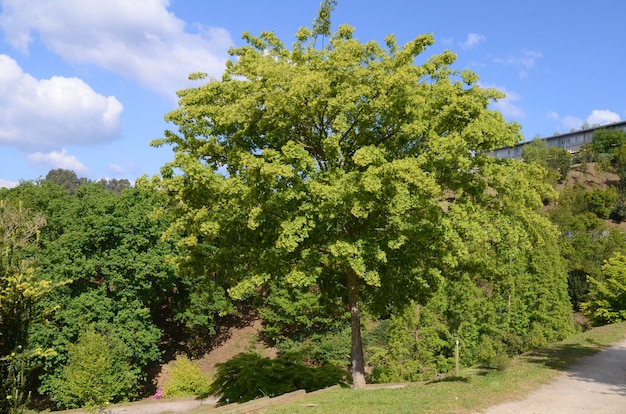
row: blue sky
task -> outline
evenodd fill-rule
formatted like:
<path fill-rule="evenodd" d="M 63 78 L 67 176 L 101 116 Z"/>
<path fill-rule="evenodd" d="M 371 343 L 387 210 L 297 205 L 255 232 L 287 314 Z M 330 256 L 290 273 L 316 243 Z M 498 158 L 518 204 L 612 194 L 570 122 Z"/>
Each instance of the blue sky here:
<path fill-rule="evenodd" d="M 153 175 L 174 156 L 170 147 L 155 149 L 148 145 L 168 128 L 162 117 L 176 106 L 175 91 L 189 85 L 187 75 L 201 70 L 219 78 L 230 46 L 242 44 L 241 32 L 248 31 L 256 35 L 265 30 L 273 31 L 288 45 L 299 27 L 310 25 L 322 0 L 315 0 L 0 0 L 0 187 L 43 177 L 53 168 L 73 169 L 82 178 L 136 178 L 144 174 Z M 599 124 L 626 120 L 626 25 L 622 22 L 626 12 L 626 1 L 610 0 L 554 2 L 533 0 L 421 1 L 397 0 L 340 0 L 332 17 L 333 25 L 346 23 L 356 28 L 355 36 L 362 41 L 382 40 L 393 32 L 401 44 L 423 33 L 434 33 L 436 43 L 424 53 L 426 57 L 448 48 L 459 55 L 454 67 L 476 71 L 483 86 L 498 88 L 508 95 L 494 106 L 509 120 L 521 123 L 526 140 L 578 128 L 584 123 Z"/>

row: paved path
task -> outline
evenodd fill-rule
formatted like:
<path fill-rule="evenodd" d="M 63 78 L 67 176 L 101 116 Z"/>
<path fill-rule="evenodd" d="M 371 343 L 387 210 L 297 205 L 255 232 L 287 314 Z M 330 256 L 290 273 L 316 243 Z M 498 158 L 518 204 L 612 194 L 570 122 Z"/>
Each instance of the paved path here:
<path fill-rule="evenodd" d="M 566 372 L 559 376 L 557 380 L 540 388 L 528 396 L 525 400 L 505 403 L 483 411 L 487 414 L 620 414 L 626 414 L 626 341 L 622 342 L 592 356 L 585 358 Z"/>

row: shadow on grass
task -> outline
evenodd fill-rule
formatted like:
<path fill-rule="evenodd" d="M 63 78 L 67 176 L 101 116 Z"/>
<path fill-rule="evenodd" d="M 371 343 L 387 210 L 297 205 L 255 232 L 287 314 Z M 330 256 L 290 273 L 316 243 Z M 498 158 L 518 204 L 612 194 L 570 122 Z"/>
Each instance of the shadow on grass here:
<path fill-rule="evenodd" d="M 575 380 L 608 385 L 610 392 L 626 396 L 626 359 L 626 344 L 612 346 L 604 349 L 592 340 L 586 340 L 587 344 L 561 344 L 548 349 L 538 350 L 529 354 L 525 359 L 530 362 L 540 364 L 552 369 L 567 372 L 568 376 Z"/>
<path fill-rule="evenodd" d="M 426 385 L 433 384 L 441 383 L 454 382 L 460 382 L 467 383 L 469 382 L 469 378 L 462 376 L 458 376 L 453 375 L 449 376 L 446 376 L 442 377 L 426 382 Z"/>
<path fill-rule="evenodd" d="M 594 355 L 601 351 L 599 345 L 593 341 L 588 340 L 589 345 L 573 344 L 562 344 L 554 346 L 550 348 L 542 349 L 534 351 L 528 354 L 525 359 L 530 362 L 540 364 L 552 369 L 563 371 L 569 368 L 582 358 Z"/>

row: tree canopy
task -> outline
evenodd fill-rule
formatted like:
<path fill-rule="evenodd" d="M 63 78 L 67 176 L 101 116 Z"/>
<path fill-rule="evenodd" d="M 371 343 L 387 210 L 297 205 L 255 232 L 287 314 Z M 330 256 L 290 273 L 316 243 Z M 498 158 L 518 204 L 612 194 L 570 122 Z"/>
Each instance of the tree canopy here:
<path fill-rule="evenodd" d="M 400 47 L 391 35 L 383 46 L 373 41 L 362 43 L 353 37 L 354 29 L 342 24 L 323 47 L 315 46 L 316 30 L 301 28 L 290 50 L 271 31 L 257 37 L 245 32 L 246 46 L 233 49 L 223 77 L 180 92 L 179 108 L 168 114 L 165 119 L 178 127 L 178 132 L 168 131 L 152 145 L 173 145 L 174 159 L 163 167 L 159 187 L 163 189 L 177 218 L 168 233 L 181 236 L 179 266 L 210 286 L 226 289 L 231 299 L 240 300 L 267 293 L 272 280 L 284 280 L 294 288 L 307 287 L 328 298 L 342 299 L 351 315 L 353 386 L 364 385 L 364 369 L 360 333 L 361 301 L 373 312 L 384 312 L 407 305 L 412 299 L 424 304 L 445 280 L 463 269 L 496 273 L 494 255 L 532 248 L 533 242 L 554 229 L 538 212 L 542 197 L 550 196 L 552 189 L 542 181 L 546 171 L 535 165 L 488 157 L 488 152 L 520 141 L 519 125 L 507 122 L 488 105 L 504 96 L 497 90 L 479 87 L 475 73 L 452 69 L 456 55 L 449 51 L 424 59 L 421 55 L 434 41 L 432 35 L 421 35 Z"/>

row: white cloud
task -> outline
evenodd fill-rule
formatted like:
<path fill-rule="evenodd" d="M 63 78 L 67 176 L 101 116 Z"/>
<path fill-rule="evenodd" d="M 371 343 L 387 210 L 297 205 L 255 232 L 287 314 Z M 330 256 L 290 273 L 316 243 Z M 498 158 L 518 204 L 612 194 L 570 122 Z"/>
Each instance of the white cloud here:
<path fill-rule="evenodd" d="M 17 186 L 18 184 L 18 183 L 13 181 L 7 180 L 0 178 L 0 188 L 12 188 Z"/>
<path fill-rule="evenodd" d="M 583 119 L 571 115 L 561 116 L 556 111 L 549 111 L 548 116 L 549 119 L 557 121 L 559 123 L 559 127 L 566 131 L 576 130 L 581 128 L 585 123 L 590 126 L 603 125 L 621 121 L 620 115 L 609 110 L 592 110 L 590 115 Z"/>
<path fill-rule="evenodd" d="M 70 63 L 93 65 L 116 73 L 169 97 L 173 97 L 175 91 L 191 84 L 187 80 L 189 73 L 203 71 L 214 77 L 220 77 L 228 57 L 227 51 L 233 44 L 229 32 L 220 28 L 210 28 L 197 25 L 194 34 L 186 30 L 185 23 L 167 10 L 169 0 L 28 0 L 2 0 L 3 12 L 0 18 L 0 26 L 4 31 L 7 41 L 15 48 L 27 53 L 34 34 L 52 51 Z"/>
<path fill-rule="evenodd" d="M 572 116 L 564 116 L 564 117 L 560 119 L 561 124 L 566 131 L 570 131 L 576 129 L 580 129 L 584 122 L 582 119 Z"/>
<path fill-rule="evenodd" d="M 588 116 L 586 120 L 588 124 L 592 126 L 595 125 L 602 125 L 621 121 L 620 115 L 616 113 L 609 110 L 592 110 L 592 114 Z"/>
<path fill-rule="evenodd" d="M 88 172 L 88 168 L 73 155 L 67 155 L 65 148 L 60 151 L 54 151 L 47 153 L 38 152 L 27 155 L 27 159 L 35 164 L 53 169 L 57 169 L 59 168 L 69 170 L 73 170 L 74 172 L 83 174 Z"/>
<path fill-rule="evenodd" d="M 470 49 L 478 45 L 487 39 L 484 35 L 476 33 L 469 33 L 466 38 L 465 42 L 460 43 L 461 48 L 466 49 Z"/>
<path fill-rule="evenodd" d="M 526 78 L 528 75 L 528 71 L 536 66 L 537 61 L 542 57 L 542 53 L 540 52 L 529 50 L 523 50 L 518 54 L 509 56 L 505 58 L 494 58 L 493 62 L 507 66 L 511 66 L 515 67 L 519 69 L 519 76 L 522 78 Z"/>
<path fill-rule="evenodd" d="M 492 104 L 494 109 L 502 113 L 506 117 L 517 118 L 521 118 L 525 116 L 525 114 L 523 110 L 514 103 L 521 100 L 521 96 L 515 92 L 509 91 L 503 87 L 491 84 L 482 84 L 481 82 L 480 86 L 485 88 L 489 88 L 496 89 L 504 93 L 505 97 L 497 101 Z"/>
<path fill-rule="evenodd" d="M 120 132 L 120 115 L 124 107 L 114 96 L 105 97 L 93 91 L 91 87 L 78 78 L 55 77 L 39 80 L 28 74 L 24 73 L 17 63 L 8 56 L 0 54 L 0 136 L 0 145 L 8 145 L 24 150 L 44 150 L 56 148 L 66 145 L 88 145 L 111 141 L 117 138 Z"/>
<path fill-rule="evenodd" d="M 107 171 L 114 175 L 120 175 L 125 173 L 125 171 L 123 167 L 117 164 L 112 163 L 107 166 Z"/>

